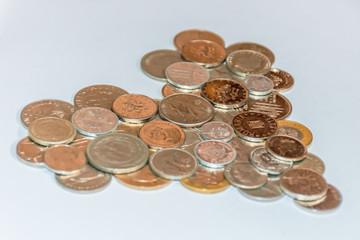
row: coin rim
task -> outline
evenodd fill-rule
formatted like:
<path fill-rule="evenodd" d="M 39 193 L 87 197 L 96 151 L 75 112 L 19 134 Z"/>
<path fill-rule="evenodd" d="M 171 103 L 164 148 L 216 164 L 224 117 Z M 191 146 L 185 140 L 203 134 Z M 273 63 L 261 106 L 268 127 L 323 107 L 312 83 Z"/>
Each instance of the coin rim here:
<path fill-rule="evenodd" d="M 273 135 L 273 136 L 268 137 L 265 143 L 265 147 L 268 153 L 272 156 L 281 161 L 294 162 L 298 162 L 305 159 L 307 157 L 307 153 L 308 153 L 306 145 L 301 141 L 293 137 L 285 135 Z M 280 137 L 287 137 L 297 141 L 298 142 L 302 145 L 305 151 L 304 152 L 301 156 L 297 157 L 293 157 L 293 158 L 281 156 L 277 154 L 272 150 L 269 147 L 269 142 L 272 138 L 276 137 Z"/>

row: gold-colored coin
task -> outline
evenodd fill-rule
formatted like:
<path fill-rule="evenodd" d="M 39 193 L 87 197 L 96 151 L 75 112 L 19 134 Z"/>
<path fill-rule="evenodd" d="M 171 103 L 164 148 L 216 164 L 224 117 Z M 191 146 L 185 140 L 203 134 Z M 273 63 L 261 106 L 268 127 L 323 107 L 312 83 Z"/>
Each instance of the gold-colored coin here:
<path fill-rule="evenodd" d="M 313 139 L 313 136 L 310 130 L 305 126 L 297 122 L 288 120 L 277 120 L 278 124 L 278 134 L 281 135 L 285 135 L 293 137 L 298 139 L 303 142 L 306 146 L 310 145 Z"/>
<path fill-rule="evenodd" d="M 136 136 L 138 136 L 140 128 L 145 124 L 135 124 L 127 122 L 121 122 L 123 123 L 119 123 L 115 132 L 120 133 L 127 133 Z"/>

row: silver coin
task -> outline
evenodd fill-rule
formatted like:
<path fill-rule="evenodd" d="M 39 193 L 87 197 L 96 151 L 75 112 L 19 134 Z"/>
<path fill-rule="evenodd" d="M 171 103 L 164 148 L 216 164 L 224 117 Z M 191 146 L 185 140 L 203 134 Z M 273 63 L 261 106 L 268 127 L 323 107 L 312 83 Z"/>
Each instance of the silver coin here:
<path fill-rule="evenodd" d="M 232 127 L 228 124 L 224 122 L 216 121 L 210 121 L 212 122 L 205 123 L 201 128 L 201 133 L 202 137 L 206 140 L 216 140 L 221 141 L 228 142 L 232 140 L 234 136 L 234 131 Z"/>
<path fill-rule="evenodd" d="M 264 146 L 253 150 L 250 154 L 250 161 L 253 166 L 259 170 L 263 172 L 275 175 L 281 174 L 283 172 L 291 168 L 292 166 L 292 162 L 290 162 L 280 161 L 268 154 Z"/>
<path fill-rule="evenodd" d="M 262 96 L 270 94 L 273 91 L 274 85 L 271 79 L 268 78 L 262 75 L 249 75 L 244 79 L 243 84 L 248 90 L 249 92 L 249 94 L 254 95 Z"/>
<path fill-rule="evenodd" d="M 250 163 L 246 162 L 235 162 L 231 164 L 230 164 L 225 167 L 224 175 L 225 177 L 233 186 L 238 187 L 244 189 L 255 189 L 260 187 L 267 183 L 268 175 L 265 173 L 260 172 L 251 165 Z"/>
<path fill-rule="evenodd" d="M 203 140 L 200 133 L 200 130 L 196 128 L 184 128 L 183 130 L 185 134 L 185 139 L 184 143 L 180 146 L 180 148 L 190 153 L 190 154 L 194 154 L 194 149 L 197 144 Z"/>
<path fill-rule="evenodd" d="M 268 177 L 268 179 L 267 183 L 263 186 L 257 189 L 252 190 L 244 189 L 240 189 L 239 187 L 239 191 L 246 196 L 252 199 L 262 201 L 271 201 L 276 200 L 282 197 L 284 194 L 280 187 L 280 178 L 278 177 Z"/>
<path fill-rule="evenodd" d="M 305 168 L 313 170 L 319 173 L 319 174 L 323 174 L 325 170 L 325 165 L 321 159 L 317 156 L 315 154 L 309 153 L 308 153 L 306 158 L 303 160 L 299 162 L 296 162 L 293 166 L 293 168 Z"/>

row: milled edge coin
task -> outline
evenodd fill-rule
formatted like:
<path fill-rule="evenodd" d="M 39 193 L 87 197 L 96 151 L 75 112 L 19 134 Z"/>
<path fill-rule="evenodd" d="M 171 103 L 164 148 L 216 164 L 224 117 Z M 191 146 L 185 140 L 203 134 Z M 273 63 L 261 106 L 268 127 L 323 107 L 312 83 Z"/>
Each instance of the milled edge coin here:
<path fill-rule="evenodd" d="M 311 143 L 313 139 L 313 136 L 310 130 L 305 126 L 297 122 L 288 120 L 277 120 L 278 125 L 279 127 L 278 134 L 281 135 L 286 135 L 297 138 L 303 142 L 306 146 L 309 146 Z M 285 132 L 281 132 L 283 131 L 281 129 L 284 127 L 292 128 L 300 132 L 302 136 L 300 138 L 293 134 Z"/>
<path fill-rule="evenodd" d="M 230 164 L 225 167 L 224 175 L 225 177 L 233 186 L 238 187 L 244 189 L 255 189 L 260 187 L 267 183 L 268 175 L 259 171 L 255 168 L 249 163 L 243 162 L 235 162 L 231 164 Z"/>
<path fill-rule="evenodd" d="M 214 140 L 228 142 L 232 140 L 234 136 L 234 129 L 228 124 L 224 122 L 216 121 L 212 121 L 204 124 L 201 128 L 201 136 L 206 140 Z"/>
<path fill-rule="evenodd" d="M 35 167 L 44 167 L 43 158 L 43 154 L 47 147 L 43 146 L 37 144 L 28 137 L 25 137 L 18 142 L 17 147 L 17 153 L 18 157 L 21 161 L 22 162 L 30 166 Z"/>
<path fill-rule="evenodd" d="M 289 90 L 293 87 L 294 83 L 294 79 L 292 75 L 291 75 L 285 71 L 277 68 L 272 68 L 268 74 L 266 76 L 273 81 L 274 85 L 274 90 L 277 91 L 285 91 Z"/>
<path fill-rule="evenodd" d="M 280 161 L 268 154 L 264 146 L 253 150 L 250 154 L 250 163 L 256 168 L 260 171 L 270 174 L 276 175 L 280 174 L 285 171 L 291 169 L 293 163 L 291 162 Z"/>
<path fill-rule="evenodd" d="M 246 196 L 247 197 L 253 200 L 264 201 L 274 201 L 280 199 L 284 194 L 279 184 L 280 178 L 278 177 L 268 177 L 268 179 L 267 183 L 263 186 L 257 189 L 244 189 L 238 188 L 239 192 Z"/>
<path fill-rule="evenodd" d="M 303 160 L 307 155 L 307 147 L 299 140 L 295 138 L 289 136 L 281 135 L 276 135 L 269 137 L 266 141 L 265 146 L 268 153 L 274 157 L 280 160 L 285 161 L 297 162 Z M 293 151 L 295 150 L 296 152 Z"/>

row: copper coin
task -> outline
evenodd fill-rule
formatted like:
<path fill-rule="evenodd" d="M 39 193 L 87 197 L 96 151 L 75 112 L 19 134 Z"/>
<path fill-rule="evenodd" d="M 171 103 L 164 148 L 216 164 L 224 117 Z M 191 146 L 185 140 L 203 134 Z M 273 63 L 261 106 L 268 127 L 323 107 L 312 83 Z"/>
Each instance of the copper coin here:
<path fill-rule="evenodd" d="M 184 143 L 180 146 L 180 148 L 192 154 L 194 153 L 194 149 L 197 144 L 202 141 L 203 141 L 202 137 L 201 137 L 199 129 L 195 128 L 184 128 L 183 130 L 185 134 L 185 139 Z"/>
<path fill-rule="evenodd" d="M 37 144 L 28 137 L 26 137 L 24 138 L 18 142 L 17 147 L 17 154 L 22 161 L 23 162 L 32 166 L 39 167 L 43 167 L 43 153 L 48 148 Z"/>
<path fill-rule="evenodd" d="M 81 134 L 94 137 L 111 132 L 114 132 L 118 124 L 118 117 L 111 111 L 107 109 L 98 107 L 87 107 L 78 110 L 74 113 L 71 120 L 78 132 Z"/>
<path fill-rule="evenodd" d="M 309 153 L 308 153 L 305 159 L 299 162 L 296 162 L 293 166 L 293 168 L 303 168 L 310 169 L 319 173 L 319 174 L 323 174 L 325 170 L 325 165 L 323 161 L 317 156 L 315 154 Z"/>
<path fill-rule="evenodd" d="M 328 189 L 328 185 L 325 180 L 321 175 L 314 171 L 307 169 L 303 169 L 299 168 L 297 169 L 291 169 L 283 173 L 280 179 L 280 185 L 283 191 L 287 194 L 293 198 L 300 200 L 307 201 L 311 201 L 319 199 L 323 197 L 326 193 Z"/>
<path fill-rule="evenodd" d="M 77 134 L 74 140 L 70 144 L 70 145 L 78 148 L 84 152 L 85 154 L 86 152 L 87 147 L 88 143 L 92 140 L 90 139 L 85 136 L 78 134 Z"/>
<path fill-rule="evenodd" d="M 200 126 L 205 123 L 211 120 L 213 116 L 214 111 L 212 105 L 206 100 L 202 97 L 190 94 L 174 94 L 167 97 L 162 100 L 159 105 L 159 112 L 161 117 L 171 122 L 183 127 L 195 127 Z"/>
<path fill-rule="evenodd" d="M 228 124 L 223 122 L 216 121 L 212 121 L 205 124 L 201 127 L 201 133 L 203 138 L 209 140 L 215 140 L 227 142 L 231 141 L 234 135 L 234 131 L 232 127 Z"/>
<path fill-rule="evenodd" d="M 144 124 L 134 124 L 127 122 L 122 122 L 120 123 L 119 123 L 115 131 L 115 132 L 120 133 L 127 133 L 136 136 L 138 136 L 140 129 L 143 125 Z"/>
<path fill-rule="evenodd" d="M 263 147 L 265 145 L 262 143 L 255 143 L 243 140 L 243 139 L 236 137 L 234 137 L 230 144 L 237 152 L 237 154 L 236 158 L 234 162 L 249 162 L 249 156 L 252 150 L 259 147 Z"/>
<path fill-rule="evenodd" d="M 278 175 L 287 170 L 291 169 L 292 165 L 294 165 L 290 162 L 280 161 L 268 154 L 264 146 L 253 150 L 250 154 L 250 161 L 252 165 L 260 171 L 271 174 L 276 175 Z"/>
<path fill-rule="evenodd" d="M 164 98 L 173 94 L 178 93 L 187 93 L 196 95 L 200 96 L 201 95 L 201 91 L 200 89 L 190 90 L 186 90 L 174 87 L 169 84 L 165 84 L 162 89 L 162 95 Z"/>
<path fill-rule="evenodd" d="M 302 141 L 306 146 L 310 145 L 313 139 L 313 136 L 310 130 L 305 126 L 299 123 L 293 121 L 285 120 L 278 120 L 279 129 L 278 130 L 278 135 L 287 135 L 298 139 Z"/>
<path fill-rule="evenodd" d="M 249 74 L 253 74 L 264 75 L 269 72 L 271 67 L 271 63 L 267 57 L 261 53 L 250 50 L 239 50 L 233 52 L 227 56 L 226 61 L 227 66 L 229 70 L 238 75 L 245 76 Z"/>
<path fill-rule="evenodd" d="M 240 189 L 239 187 L 239 191 L 246 196 L 254 200 L 263 201 L 271 201 L 276 200 L 282 197 L 284 194 L 279 184 L 281 178 L 277 177 L 270 177 L 269 175 L 267 183 L 263 186 L 257 189 Z"/>
<path fill-rule="evenodd" d="M 273 80 L 271 80 L 265 76 L 261 75 L 249 75 L 244 79 L 243 84 L 248 90 L 249 92 L 249 94 L 260 96 L 268 95 L 269 94 L 273 91 L 274 85 L 272 81 Z"/>
<path fill-rule="evenodd" d="M 208 40 L 216 43 L 223 47 L 225 47 L 225 43 L 223 39 L 218 35 L 212 32 L 204 30 L 193 29 L 191 30 L 186 30 L 181 32 L 176 35 L 174 39 L 174 43 L 175 47 L 179 50 L 181 50 L 183 45 L 188 42 L 192 40 Z"/>
<path fill-rule="evenodd" d="M 284 161 L 288 161 L 295 162 L 303 160 L 307 155 L 307 148 L 302 142 L 295 138 L 283 135 L 276 135 L 268 138 L 265 145 L 267 152 L 277 159 Z"/>
<path fill-rule="evenodd" d="M 194 62 L 208 68 L 217 66 L 221 65 L 224 61 L 226 57 L 226 53 L 224 48 L 218 44 L 214 42 L 205 40 L 193 40 L 188 42 L 183 45 L 181 53 L 185 60 L 189 61 Z"/>
<path fill-rule="evenodd" d="M 139 132 L 139 137 L 148 145 L 153 148 L 167 148 L 178 147 L 183 144 L 185 138 L 185 134 L 181 128 L 175 124 L 165 121 L 152 121 L 147 123 L 142 126 Z"/>
<path fill-rule="evenodd" d="M 178 51 L 170 50 L 156 50 L 151 52 L 150 52 L 143 56 L 141 60 L 141 68 L 145 75 L 155 80 L 162 81 L 166 81 L 166 76 L 165 72 L 168 66 L 169 66 L 174 63 L 184 61 L 181 56 L 181 55 Z"/>
<path fill-rule="evenodd" d="M 272 68 L 268 74 L 266 76 L 273 81 L 274 85 L 274 90 L 279 91 L 284 91 L 288 90 L 292 88 L 294 84 L 294 79 L 292 75 L 283 70 L 275 68 Z"/>
<path fill-rule="evenodd" d="M 218 121 L 226 123 L 232 125 L 232 121 L 234 117 L 243 112 L 244 111 L 240 108 L 234 108 L 226 109 L 214 108 L 214 114 L 213 121 Z"/>
<path fill-rule="evenodd" d="M 86 164 L 86 157 L 84 152 L 77 148 L 73 146 L 67 145 L 57 145 L 48 148 L 44 154 L 44 162 L 47 168 L 52 171 L 58 174 L 66 175 L 75 173 L 80 171 Z"/>
<path fill-rule="evenodd" d="M 238 82 L 242 82 L 244 79 L 244 77 L 237 75 L 228 70 L 228 69 L 225 64 L 223 64 L 217 67 L 207 69 L 210 75 L 210 79 L 223 78 L 230 79 Z"/>
<path fill-rule="evenodd" d="M 210 75 L 207 70 L 203 67 L 195 63 L 187 62 L 178 62 L 170 65 L 166 70 L 166 75 L 168 83 L 176 87 L 186 89 L 196 89 L 201 87 L 205 82 L 209 80 Z"/>
<path fill-rule="evenodd" d="M 262 113 L 256 112 L 244 112 L 234 117 L 232 124 L 238 136 L 248 141 L 256 142 L 260 142 L 275 134 L 278 129 L 278 125 L 275 119 L 274 119 L 268 115 Z"/>
<path fill-rule="evenodd" d="M 246 162 L 236 162 L 238 163 L 233 163 L 226 166 L 224 173 L 225 178 L 234 186 L 237 187 L 244 189 L 255 189 L 260 187 L 267 183 L 268 175 L 265 173 L 260 172 L 251 165 L 250 163 Z"/>
<path fill-rule="evenodd" d="M 64 119 L 70 121 L 72 115 L 77 109 L 71 104 L 67 102 L 59 100 L 54 100 L 48 99 L 50 100 L 42 100 L 34 102 L 29 104 L 22 110 L 21 115 L 21 119 L 23 124 L 27 127 L 35 120 L 40 118 L 47 117 L 55 117 Z"/>
<path fill-rule="evenodd" d="M 121 88 L 115 86 L 109 85 L 92 85 L 82 89 L 75 95 L 74 99 L 74 103 L 77 108 L 94 107 L 98 107 L 105 108 L 111 111 L 112 105 L 116 98 L 124 94 L 127 94 L 128 92 Z"/>
<path fill-rule="evenodd" d="M 114 101 L 113 106 L 113 111 L 121 118 L 125 121 L 136 123 L 143 122 L 149 120 L 155 116 L 157 112 L 158 108 L 154 100 L 144 95 L 136 94 L 126 94 L 119 97 Z"/>
<path fill-rule="evenodd" d="M 216 107 L 227 109 L 232 108 L 237 108 L 242 106 L 246 103 L 248 96 L 248 92 L 245 87 L 241 84 L 237 82 L 228 79 L 224 79 L 218 78 L 220 79 L 213 79 L 207 82 L 203 85 L 201 90 L 202 92 L 202 96 L 209 101 Z"/>
<path fill-rule="evenodd" d="M 263 54 L 270 60 L 271 64 L 272 65 L 273 65 L 275 61 L 275 57 L 272 51 L 266 47 L 257 43 L 245 42 L 238 42 L 240 43 L 235 43 L 230 45 L 226 48 L 226 52 L 228 56 L 229 55 L 233 52 L 239 50 L 250 50 L 258 52 Z"/>

